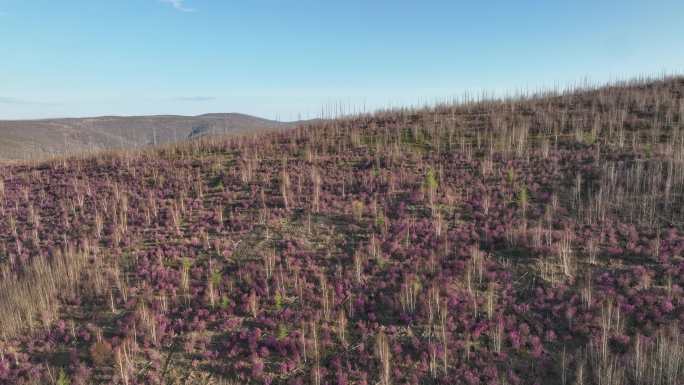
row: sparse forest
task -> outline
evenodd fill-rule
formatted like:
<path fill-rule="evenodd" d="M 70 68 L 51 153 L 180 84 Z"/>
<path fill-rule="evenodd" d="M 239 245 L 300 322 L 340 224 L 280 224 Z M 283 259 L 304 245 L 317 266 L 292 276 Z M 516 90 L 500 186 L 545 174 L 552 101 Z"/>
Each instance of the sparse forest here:
<path fill-rule="evenodd" d="M 160 384 L 385 385 L 416 384 L 682 385 L 684 379 L 684 77 L 631 80 L 613 85 L 488 100 L 473 99 L 421 108 L 394 109 L 310 122 L 284 131 L 227 137 L 210 135 L 185 143 L 0 166 L 0 384 Z"/>

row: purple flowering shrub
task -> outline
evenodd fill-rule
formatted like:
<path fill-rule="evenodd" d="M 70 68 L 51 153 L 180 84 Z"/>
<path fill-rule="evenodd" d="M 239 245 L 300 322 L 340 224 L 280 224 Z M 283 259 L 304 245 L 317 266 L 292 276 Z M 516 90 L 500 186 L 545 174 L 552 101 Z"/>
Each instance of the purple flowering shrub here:
<path fill-rule="evenodd" d="M 0 166 L 0 254 L 5 293 L 1 306 L 0 384 L 57 383 L 60 373 L 72 383 L 161 384 L 200 379 L 200 383 L 303 384 L 498 384 L 645 383 L 674 383 L 684 378 L 683 353 L 675 343 L 684 325 L 684 233 L 675 218 L 681 213 L 684 178 L 671 168 L 673 132 L 663 132 L 659 148 L 640 146 L 647 124 L 663 117 L 655 108 L 674 110 L 681 104 L 682 81 L 655 83 L 650 91 L 633 86 L 546 99 L 478 103 L 413 111 L 394 111 L 313 123 L 295 130 L 250 137 L 219 138 L 139 152 Z M 620 130 L 606 121 L 626 110 Z M 619 141 L 626 135 L 634 142 L 629 146 Z M 26 283 L 28 277 L 39 277 L 41 283 Z"/>

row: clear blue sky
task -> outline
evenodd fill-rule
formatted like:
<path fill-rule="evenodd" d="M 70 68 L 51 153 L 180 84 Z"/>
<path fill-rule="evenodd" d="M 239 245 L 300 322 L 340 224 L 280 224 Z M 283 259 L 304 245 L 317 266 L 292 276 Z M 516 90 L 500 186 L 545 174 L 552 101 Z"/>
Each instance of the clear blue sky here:
<path fill-rule="evenodd" d="M 341 102 L 369 108 L 431 101 L 463 94 L 464 90 L 497 92 L 568 84 L 587 77 L 596 82 L 642 74 L 681 73 L 684 68 L 684 1 L 614 1 L 602 0 L 554 1 L 303 0 L 0 0 L 0 119 L 117 114 L 198 114 L 208 112 L 241 112 L 284 120 L 315 116 L 326 103 Z"/>

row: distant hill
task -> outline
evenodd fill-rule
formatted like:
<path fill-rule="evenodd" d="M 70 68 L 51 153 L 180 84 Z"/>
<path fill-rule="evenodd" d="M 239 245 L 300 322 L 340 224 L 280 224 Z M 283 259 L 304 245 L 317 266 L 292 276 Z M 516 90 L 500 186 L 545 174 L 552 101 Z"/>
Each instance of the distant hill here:
<path fill-rule="evenodd" d="M 223 113 L 194 116 L 160 115 L 154 116 L 134 116 L 130 117 L 110 116 L 87 118 L 75 118 L 32 120 L 14 120 L 0 121 L 0 159 L 33 159 L 54 155 L 104 149 L 131 148 L 154 144 L 168 143 L 211 134 L 223 134 L 278 130 L 292 127 L 297 123 L 284 123 L 236 113 Z"/>

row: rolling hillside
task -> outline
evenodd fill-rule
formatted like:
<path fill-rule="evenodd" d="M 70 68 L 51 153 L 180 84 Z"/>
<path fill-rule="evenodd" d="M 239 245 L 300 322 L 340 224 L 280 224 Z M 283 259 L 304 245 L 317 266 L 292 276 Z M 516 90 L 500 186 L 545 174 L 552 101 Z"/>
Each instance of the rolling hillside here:
<path fill-rule="evenodd" d="M 37 159 L 57 155 L 118 148 L 134 148 L 147 145 L 168 143 L 209 134 L 229 134 L 277 130 L 292 127 L 294 123 L 283 123 L 241 114 L 209 114 L 191 117 L 181 116 L 97 117 L 93 118 L 5 121 L 0 121 L 0 159 Z"/>
<path fill-rule="evenodd" d="M 421 109 L 398 109 L 305 124 L 289 130 L 242 136 L 214 136 L 158 148 L 0 165 L 0 384 L 369 385 L 682 385 L 684 379 L 684 78 L 666 78 L 503 100 L 473 100 Z"/>

